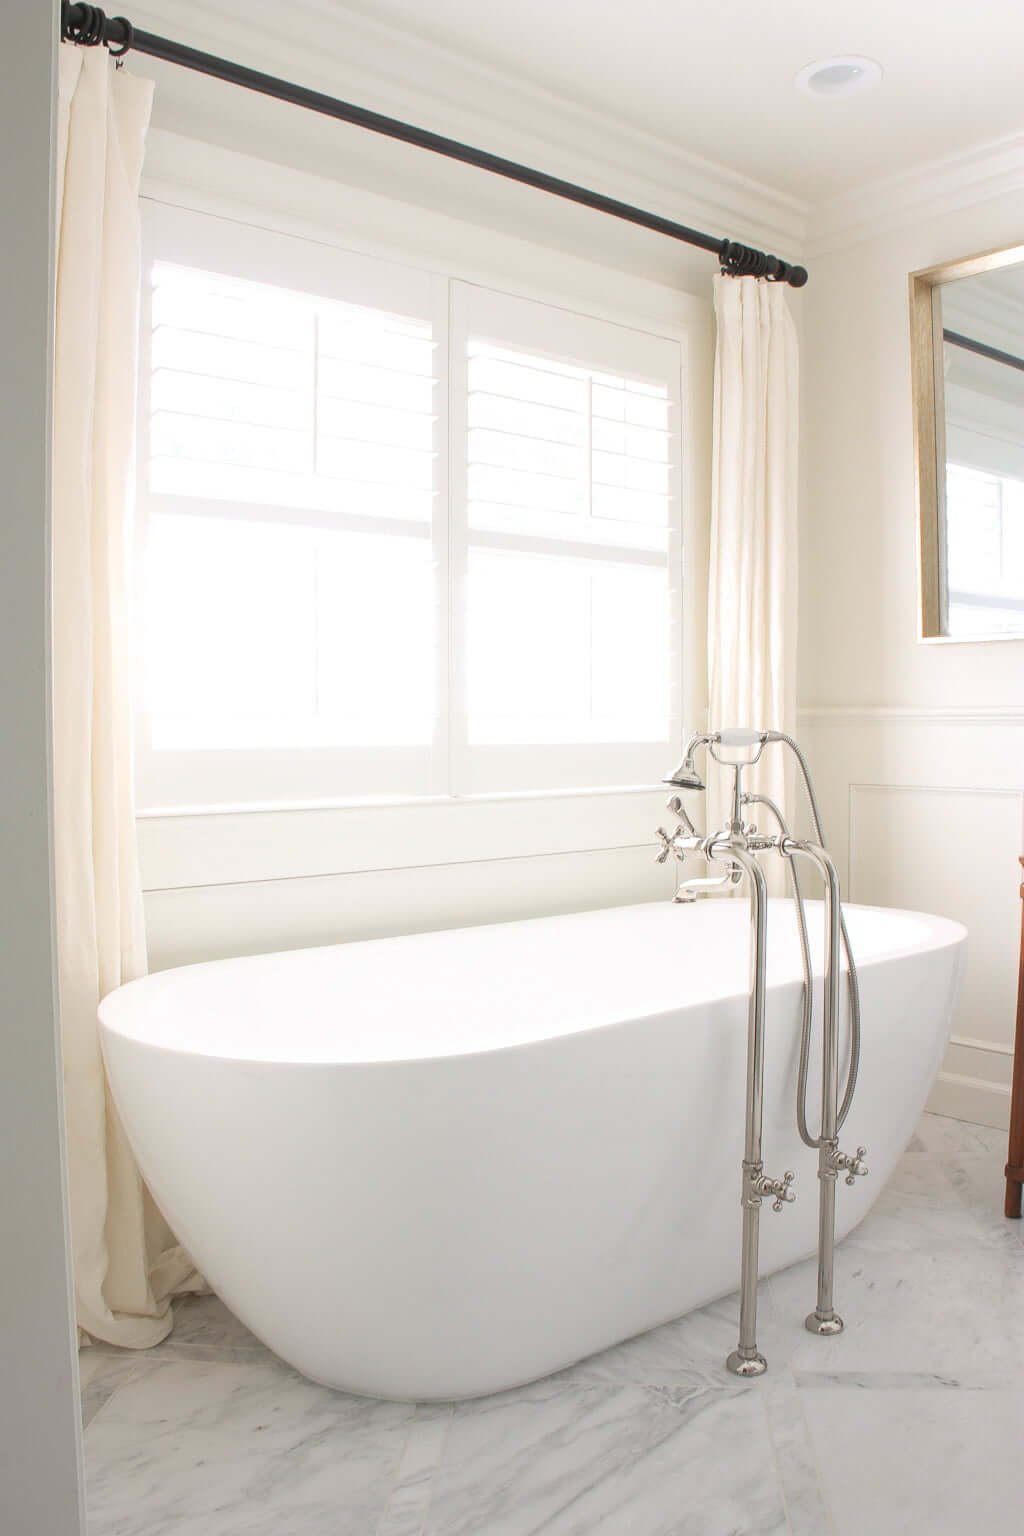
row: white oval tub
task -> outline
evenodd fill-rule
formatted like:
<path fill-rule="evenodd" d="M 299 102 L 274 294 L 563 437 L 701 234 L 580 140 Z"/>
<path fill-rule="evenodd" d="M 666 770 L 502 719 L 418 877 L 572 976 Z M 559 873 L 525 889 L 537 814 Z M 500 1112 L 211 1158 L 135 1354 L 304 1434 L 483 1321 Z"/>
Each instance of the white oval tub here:
<path fill-rule="evenodd" d="M 400 1399 L 449 1399 L 488 1393 L 539 1377 L 734 1290 L 738 1284 L 749 927 L 746 901 L 710 900 L 691 905 L 655 904 L 203 964 L 151 975 L 110 994 L 99 1011 L 112 1090 L 145 1178 L 168 1220 L 223 1300 L 271 1349 L 311 1378 L 351 1392 Z M 862 1219 L 909 1141 L 947 1042 L 965 931 L 949 920 L 893 910 L 847 907 L 848 926 L 861 977 L 864 1029 L 860 1087 L 841 1145 L 867 1144 L 871 1176 L 839 1191 L 839 1236 Z M 761 1273 L 769 1273 L 815 1251 L 817 1219 L 816 1156 L 799 1143 L 794 1115 L 800 992 L 798 949 L 790 904 L 770 903 L 764 1158 L 770 1176 L 797 1169 L 797 1204 L 761 1218 Z M 821 906 L 808 904 L 812 934 L 821 930 Z"/>

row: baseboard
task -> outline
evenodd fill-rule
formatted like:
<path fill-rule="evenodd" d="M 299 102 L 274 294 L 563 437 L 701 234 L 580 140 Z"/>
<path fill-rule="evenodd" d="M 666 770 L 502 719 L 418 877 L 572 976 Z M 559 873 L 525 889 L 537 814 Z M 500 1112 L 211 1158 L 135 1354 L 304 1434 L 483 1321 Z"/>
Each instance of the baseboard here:
<path fill-rule="evenodd" d="M 934 1113 L 1007 1131 L 1009 1123 L 1010 1095 L 1007 1087 L 978 1078 L 943 1071 L 937 1079 L 928 1100 L 927 1108 Z"/>

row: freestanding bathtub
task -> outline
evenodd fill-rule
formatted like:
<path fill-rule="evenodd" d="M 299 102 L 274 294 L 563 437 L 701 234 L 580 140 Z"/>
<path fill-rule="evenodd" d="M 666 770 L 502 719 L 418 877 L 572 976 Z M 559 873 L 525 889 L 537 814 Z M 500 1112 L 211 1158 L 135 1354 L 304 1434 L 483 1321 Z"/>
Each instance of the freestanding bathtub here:
<path fill-rule="evenodd" d="M 348 1391 L 396 1399 L 446 1399 L 484 1394 L 539 1377 L 737 1288 L 748 963 L 747 902 L 712 899 L 692 905 L 655 904 L 209 963 L 151 975 L 110 994 L 99 1010 L 112 1089 L 145 1177 L 165 1215 L 225 1303 L 273 1350 L 311 1378 Z M 921 1112 L 948 1036 L 965 932 L 957 923 L 916 913 L 849 906 L 848 925 L 861 976 L 864 1036 L 859 1090 L 842 1142 L 868 1145 L 871 1177 L 839 1192 L 839 1236 L 863 1218 L 903 1150 Z M 797 1169 L 797 1204 L 761 1220 L 761 1273 L 769 1273 L 815 1251 L 817 1215 L 816 1155 L 799 1143 L 794 1115 L 800 995 L 799 952 L 790 904 L 770 903 L 764 1147 L 767 1172 Z M 820 943 L 821 907 L 807 905 L 812 929 Z"/>

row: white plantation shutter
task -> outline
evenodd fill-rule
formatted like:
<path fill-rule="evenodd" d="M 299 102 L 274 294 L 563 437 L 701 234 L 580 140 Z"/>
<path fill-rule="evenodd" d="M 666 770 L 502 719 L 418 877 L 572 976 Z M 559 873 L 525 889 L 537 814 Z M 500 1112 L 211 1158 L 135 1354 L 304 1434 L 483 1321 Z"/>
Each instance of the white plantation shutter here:
<path fill-rule="evenodd" d="M 456 284 L 453 372 L 457 454 L 461 435 L 464 499 L 456 495 L 457 625 L 457 716 L 461 723 L 454 770 L 465 792 L 648 782 L 657 777 L 679 731 L 680 516 L 679 511 L 679 348 L 670 341 L 467 285 Z"/>
<path fill-rule="evenodd" d="M 648 782 L 659 775 L 679 733 L 679 344 L 374 260 L 179 210 L 151 210 L 144 302 L 140 439 L 139 802 L 147 807 L 508 791 Z"/>
<path fill-rule="evenodd" d="M 274 505 L 430 520 L 433 494 L 434 342 L 429 320 L 416 320 L 157 261 L 152 268 L 150 489 L 160 493 L 265 502 Z"/>
<path fill-rule="evenodd" d="M 140 479 L 146 513 L 142 580 L 139 775 L 143 804 L 262 802 L 430 792 L 435 789 L 438 512 L 439 395 L 434 310 L 446 286 L 415 273 L 209 219 L 160 209 L 150 223 L 155 257 L 147 271 Z"/>

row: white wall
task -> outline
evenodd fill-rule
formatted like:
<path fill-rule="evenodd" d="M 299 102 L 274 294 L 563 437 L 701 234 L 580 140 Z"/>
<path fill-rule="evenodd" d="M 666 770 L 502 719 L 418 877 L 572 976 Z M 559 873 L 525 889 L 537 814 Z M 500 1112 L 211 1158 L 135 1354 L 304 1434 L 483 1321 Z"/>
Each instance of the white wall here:
<path fill-rule="evenodd" d="M 3 466 L 3 502 L 0 520 L 0 836 L 0 929 L 4 946 L 0 1050 L 0 1420 L 0 1528 L 9 1536 L 73 1536 L 84 1528 L 80 1490 L 77 1383 L 67 1255 L 63 1176 L 62 1115 L 54 998 L 51 916 L 48 715 L 48 549 L 51 287 L 51 157 L 55 44 L 53 7 L 36 3 L 7 10 L 0 64 L 0 206 L 3 212 L 4 282 L 0 291 L 0 331 L 5 341 L 0 383 L 0 462 Z"/>
<path fill-rule="evenodd" d="M 977 190 L 931 175 L 924 207 L 911 186 L 893 186 L 862 211 L 880 230 L 851 229 L 848 243 L 812 254 L 805 314 L 800 676 L 801 730 L 822 786 L 829 834 L 839 850 L 849 895 L 856 900 L 926 908 L 960 919 L 971 931 L 968 972 L 949 1055 L 931 1102 L 936 1109 L 996 1125 L 1006 1125 L 1020 913 L 1017 891 L 1024 805 L 1024 642 L 920 643 L 909 349 L 908 273 L 934 263 L 1020 242 L 1024 219 L 1024 172 L 1019 165 L 1002 175 L 1003 191 L 986 199 L 985 168 L 972 168 Z"/>

